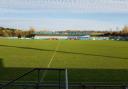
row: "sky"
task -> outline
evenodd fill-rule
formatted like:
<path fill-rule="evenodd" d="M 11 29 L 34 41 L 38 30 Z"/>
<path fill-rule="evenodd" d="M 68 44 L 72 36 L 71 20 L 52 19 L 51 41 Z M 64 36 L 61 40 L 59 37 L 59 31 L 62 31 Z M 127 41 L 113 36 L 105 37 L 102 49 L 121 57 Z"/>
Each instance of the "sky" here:
<path fill-rule="evenodd" d="M 118 31 L 122 29 L 124 25 L 128 25 L 128 0 L 0 0 L 0 26 L 3 27 L 7 27 L 25 30 L 27 30 L 32 27 L 36 29 L 37 30 L 49 30 L 53 31 L 58 30 L 91 30 L 104 31 L 102 30 L 108 31 L 106 30 L 112 31 L 110 30 L 116 31 L 114 30 Z"/>

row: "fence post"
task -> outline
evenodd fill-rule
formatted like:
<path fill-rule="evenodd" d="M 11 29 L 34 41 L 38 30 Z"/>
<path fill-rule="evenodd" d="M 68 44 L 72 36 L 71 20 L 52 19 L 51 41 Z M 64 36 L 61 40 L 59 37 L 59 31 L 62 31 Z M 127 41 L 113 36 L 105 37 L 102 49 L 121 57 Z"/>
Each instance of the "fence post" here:
<path fill-rule="evenodd" d="M 59 71 L 59 89 L 61 89 L 61 70 L 57 70 Z"/>
<path fill-rule="evenodd" d="M 125 85 L 123 89 L 128 89 L 127 85 L 126 87 Z"/>
<path fill-rule="evenodd" d="M 65 70 L 65 85 L 66 89 L 68 89 L 68 73 L 66 68 Z"/>
<path fill-rule="evenodd" d="M 40 69 L 37 69 L 37 80 L 36 89 L 39 89 L 40 81 Z"/>

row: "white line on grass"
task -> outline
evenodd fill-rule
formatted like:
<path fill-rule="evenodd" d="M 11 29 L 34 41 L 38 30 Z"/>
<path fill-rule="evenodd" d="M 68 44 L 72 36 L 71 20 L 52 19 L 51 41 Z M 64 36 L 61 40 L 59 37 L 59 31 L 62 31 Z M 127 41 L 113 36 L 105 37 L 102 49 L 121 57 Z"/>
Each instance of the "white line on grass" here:
<path fill-rule="evenodd" d="M 61 41 L 60 39 L 53 53 L 49 62 L 47 66 L 47 68 L 50 68 L 52 62 L 60 46 Z M 40 81 L 44 81 L 44 79 L 47 73 L 47 71 L 44 71 L 44 72 Z"/>
<path fill-rule="evenodd" d="M 61 42 L 60 43 L 60 39 L 57 45 L 53 54 L 47 66 L 47 68 L 49 68 L 54 58 L 59 47 Z"/>
<path fill-rule="evenodd" d="M 60 41 L 59 41 L 55 49 L 55 51 L 54 51 L 52 56 L 47 66 L 47 68 L 49 68 L 55 56 L 58 49 L 60 45 Z M 41 81 L 43 81 L 46 75 L 47 71 L 46 70 L 43 74 L 42 79 L 41 77 Z"/>

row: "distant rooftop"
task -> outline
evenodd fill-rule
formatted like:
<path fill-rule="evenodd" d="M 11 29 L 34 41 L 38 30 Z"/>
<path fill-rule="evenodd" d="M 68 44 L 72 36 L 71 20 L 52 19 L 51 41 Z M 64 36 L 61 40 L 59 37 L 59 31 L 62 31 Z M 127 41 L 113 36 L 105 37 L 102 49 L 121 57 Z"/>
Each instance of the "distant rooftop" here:
<path fill-rule="evenodd" d="M 51 31 L 41 31 L 35 32 L 32 34 L 39 35 L 56 35 L 69 36 L 67 35 L 72 36 L 84 36 L 89 34 L 85 31 L 72 31 L 68 30 L 66 31 L 53 31 L 55 32 Z"/>

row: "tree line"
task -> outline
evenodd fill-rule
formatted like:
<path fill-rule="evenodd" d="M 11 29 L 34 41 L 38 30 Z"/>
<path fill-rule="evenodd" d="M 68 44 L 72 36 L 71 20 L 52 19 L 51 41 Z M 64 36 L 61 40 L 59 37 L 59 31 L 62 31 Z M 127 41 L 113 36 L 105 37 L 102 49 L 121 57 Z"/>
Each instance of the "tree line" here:
<path fill-rule="evenodd" d="M 33 28 L 31 28 L 27 31 L 20 30 L 18 29 L 8 28 L 0 27 L 0 37 L 15 37 L 22 38 L 20 37 L 32 38 L 36 35 L 32 33 L 36 32 L 35 31 L 35 29 Z M 100 36 L 113 37 L 119 36 L 124 37 L 128 37 L 128 26 L 124 26 L 124 28 L 120 31 L 116 32 L 118 31 L 113 32 L 109 31 L 111 32 L 106 31 L 108 32 L 101 32 L 104 33 L 97 36 Z M 98 33 L 100 33 L 99 31 Z"/>
<path fill-rule="evenodd" d="M 114 32 L 108 32 L 104 33 L 104 36 L 115 36 L 128 37 L 128 26 L 124 26 L 124 27 L 121 31 L 117 32 L 116 31 Z"/>
<path fill-rule="evenodd" d="M 27 31 L 20 30 L 18 29 L 8 28 L 0 27 L 0 37 L 16 37 L 20 38 L 23 37 L 30 38 L 34 37 L 33 31 L 34 33 L 35 31 L 35 29 L 33 28 L 31 28 Z"/>

